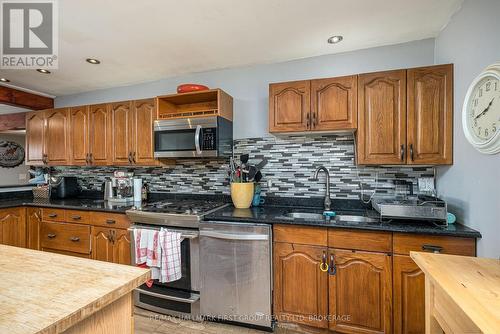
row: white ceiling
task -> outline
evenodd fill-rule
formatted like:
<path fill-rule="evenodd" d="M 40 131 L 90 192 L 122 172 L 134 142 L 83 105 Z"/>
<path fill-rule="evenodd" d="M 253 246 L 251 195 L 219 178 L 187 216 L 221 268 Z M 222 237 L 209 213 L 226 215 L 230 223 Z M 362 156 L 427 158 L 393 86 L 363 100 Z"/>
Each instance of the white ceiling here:
<path fill-rule="evenodd" d="M 22 108 L 8 105 L 4 104 L 0 104 L 0 115 L 5 114 L 9 114 L 23 112 L 31 111 L 31 109 Z"/>
<path fill-rule="evenodd" d="M 462 0 L 234 0 L 65 0 L 59 1 L 60 35 L 59 69 L 48 75 L 41 74 L 33 70 L 0 70 L 0 76 L 7 77 L 15 85 L 58 96 L 149 81 L 188 73 L 255 64 L 270 63 L 327 54 L 336 53 L 433 37 L 446 25 L 451 16 L 461 6 Z M 327 37 L 337 34 L 344 35 L 344 41 L 336 45 L 326 44 Z M 100 66 L 88 64 L 83 60 L 89 57 L 94 57 L 103 61 Z"/>

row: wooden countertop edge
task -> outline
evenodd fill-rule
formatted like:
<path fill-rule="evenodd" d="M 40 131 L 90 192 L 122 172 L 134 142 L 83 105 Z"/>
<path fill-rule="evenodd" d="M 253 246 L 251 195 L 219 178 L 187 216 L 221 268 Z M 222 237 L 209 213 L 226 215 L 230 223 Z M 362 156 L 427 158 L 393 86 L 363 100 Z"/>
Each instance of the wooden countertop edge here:
<path fill-rule="evenodd" d="M 445 287 L 436 280 L 432 271 L 427 268 L 431 265 L 422 255 L 427 256 L 431 255 L 450 257 L 466 257 L 464 256 L 441 254 L 433 254 L 411 251 L 410 256 L 423 272 L 434 284 L 438 284 L 440 289 L 455 303 L 460 306 L 469 319 L 481 330 L 486 333 L 495 333 L 500 327 L 499 320 L 494 317 L 489 310 L 485 309 L 482 303 L 474 298 L 470 298 L 464 306 L 463 300 L 456 298 L 459 294 L 448 287 Z M 458 284 L 453 284 L 454 287 L 461 288 Z M 499 261 L 495 259 L 483 259 L 486 260 Z M 488 321 L 485 321 L 484 316 L 488 317 Z M 471 257 L 471 259 L 479 259 L 481 258 Z M 476 316 L 479 312 L 482 316 Z"/>
<path fill-rule="evenodd" d="M 37 334 L 53 334 L 60 333 L 66 330 L 85 319 L 109 305 L 125 295 L 133 291 L 137 287 L 146 282 L 151 276 L 151 271 L 149 270 L 138 277 L 129 282 L 94 301 L 65 317 L 57 321 L 36 333 Z"/>

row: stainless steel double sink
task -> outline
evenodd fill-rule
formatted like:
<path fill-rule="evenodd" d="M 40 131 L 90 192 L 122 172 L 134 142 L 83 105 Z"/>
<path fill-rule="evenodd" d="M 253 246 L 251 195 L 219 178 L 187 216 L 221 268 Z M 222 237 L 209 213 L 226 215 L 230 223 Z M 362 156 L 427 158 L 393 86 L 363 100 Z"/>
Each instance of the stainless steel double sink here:
<path fill-rule="evenodd" d="M 330 218 L 329 221 L 343 222 L 354 223 L 376 223 L 380 221 L 375 218 L 365 217 L 367 216 L 357 215 L 341 214 Z M 317 221 L 328 221 L 328 218 L 323 215 L 319 213 L 301 212 L 291 212 L 284 215 L 288 218 L 308 220 Z"/>

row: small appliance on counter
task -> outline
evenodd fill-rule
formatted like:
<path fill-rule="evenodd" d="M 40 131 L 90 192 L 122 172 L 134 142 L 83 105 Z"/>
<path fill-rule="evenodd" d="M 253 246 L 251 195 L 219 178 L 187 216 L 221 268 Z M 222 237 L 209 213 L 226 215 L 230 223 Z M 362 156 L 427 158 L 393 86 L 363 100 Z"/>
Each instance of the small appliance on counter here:
<path fill-rule="evenodd" d="M 446 202 L 436 197 L 424 195 L 420 195 L 416 196 L 410 196 L 406 198 L 372 198 L 372 206 L 376 211 L 380 213 L 382 220 L 396 219 L 411 220 L 420 220 L 436 222 L 440 224 L 447 225 L 447 206 Z"/>
<path fill-rule="evenodd" d="M 78 183 L 77 177 L 71 176 L 51 176 L 49 180 L 51 198 L 59 199 L 63 199 L 70 198 L 78 196 L 81 192 L 81 188 Z"/>
<path fill-rule="evenodd" d="M 110 203 L 130 203 L 134 201 L 134 190 L 133 173 L 126 172 L 122 171 L 115 171 L 114 175 L 111 179 L 104 182 L 104 200 Z"/>

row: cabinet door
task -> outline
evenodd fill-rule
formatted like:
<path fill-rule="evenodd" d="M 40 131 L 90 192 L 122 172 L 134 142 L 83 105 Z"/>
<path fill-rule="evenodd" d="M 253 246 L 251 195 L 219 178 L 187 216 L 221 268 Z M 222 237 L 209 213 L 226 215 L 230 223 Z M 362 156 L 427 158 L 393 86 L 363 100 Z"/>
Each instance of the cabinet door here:
<path fill-rule="evenodd" d="M 112 165 L 127 165 L 132 163 L 132 120 L 133 122 L 131 103 L 130 101 L 126 101 L 110 104 L 111 135 L 111 143 Z"/>
<path fill-rule="evenodd" d="M 38 111 L 34 112 L 28 112 L 26 115 L 26 165 L 44 165 L 44 148 L 45 126 L 45 113 L 42 111 Z"/>
<path fill-rule="evenodd" d="M 154 158 L 154 148 L 153 125 L 156 116 L 156 112 L 154 99 L 137 100 L 133 102 L 133 130 L 133 148 L 132 157 L 134 164 L 143 165 L 155 165 L 156 161 Z"/>
<path fill-rule="evenodd" d="M 130 234 L 128 230 L 120 229 L 115 229 L 113 237 L 113 262 L 120 264 L 131 265 L 131 245 Z"/>
<path fill-rule="evenodd" d="M 394 255 L 393 262 L 393 267 L 394 319 L 394 334 L 419 334 L 425 332 L 425 275 L 409 256 Z"/>
<path fill-rule="evenodd" d="M 311 121 L 310 108 L 310 81 L 297 81 L 295 82 L 288 82 L 284 83 L 270 84 L 269 89 L 269 132 L 297 132 L 309 130 Z"/>
<path fill-rule="evenodd" d="M 358 82 L 358 120 L 357 143 L 357 164 L 406 164 L 406 70 L 391 71 L 359 75 Z"/>
<path fill-rule="evenodd" d="M 392 305 L 392 291 L 391 258 L 388 254 L 346 250 L 330 249 L 330 260 L 336 265 L 336 273 L 329 276 L 329 313 L 335 316 L 330 323 L 330 329 L 342 333 L 391 333 Z"/>
<path fill-rule="evenodd" d="M 92 249 L 91 251 L 92 255 L 92 259 L 97 260 L 111 262 L 113 261 L 113 253 L 112 236 L 113 230 L 111 229 L 96 227 L 92 227 Z"/>
<path fill-rule="evenodd" d="M 408 123 L 407 141 L 408 145 L 408 164 L 452 164 L 453 111 L 453 64 L 410 69 L 407 73 L 408 97 Z"/>
<path fill-rule="evenodd" d="M 109 114 L 107 104 L 101 104 L 99 105 L 92 105 L 89 112 L 90 118 L 90 133 L 89 142 L 90 156 L 89 158 L 92 165 L 104 165 L 111 164 L 110 153 L 110 142 L 111 144 L 109 125 L 110 127 Z"/>
<path fill-rule="evenodd" d="M 26 209 L 27 238 L 27 247 L 36 250 L 40 250 L 40 230 L 42 218 L 41 209 L 39 208 L 30 208 L 32 207 Z"/>
<path fill-rule="evenodd" d="M 274 243 L 274 311 L 278 321 L 297 323 L 320 328 L 328 328 L 328 322 L 327 317 L 328 311 L 328 274 L 320 270 L 322 259 L 326 255 L 327 249 L 322 247 L 310 246 L 286 243 Z"/>
<path fill-rule="evenodd" d="M 69 109 L 65 108 L 63 109 L 55 109 L 46 111 L 46 116 L 45 146 L 45 152 L 47 155 L 47 160 L 50 165 L 68 165 L 70 160 L 70 122 Z"/>
<path fill-rule="evenodd" d="M 11 208 L 9 209 L 4 209 L 0 210 L 0 244 L 21 247 L 26 247 L 26 233 L 25 208 Z"/>
<path fill-rule="evenodd" d="M 71 138 L 70 142 L 71 150 L 71 165 L 87 165 L 89 157 L 88 154 L 90 153 L 89 146 L 89 115 L 88 106 L 80 106 L 78 107 L 74 107 L 70 109 L 70 120 Z"/>
<path fill-rule="evenodd" d="M 345 77 L 311 80 L 311 91 L 312 113 L 311 129 L 316 131 L 357 129 L 357 76 L 345 76 Z"/>

